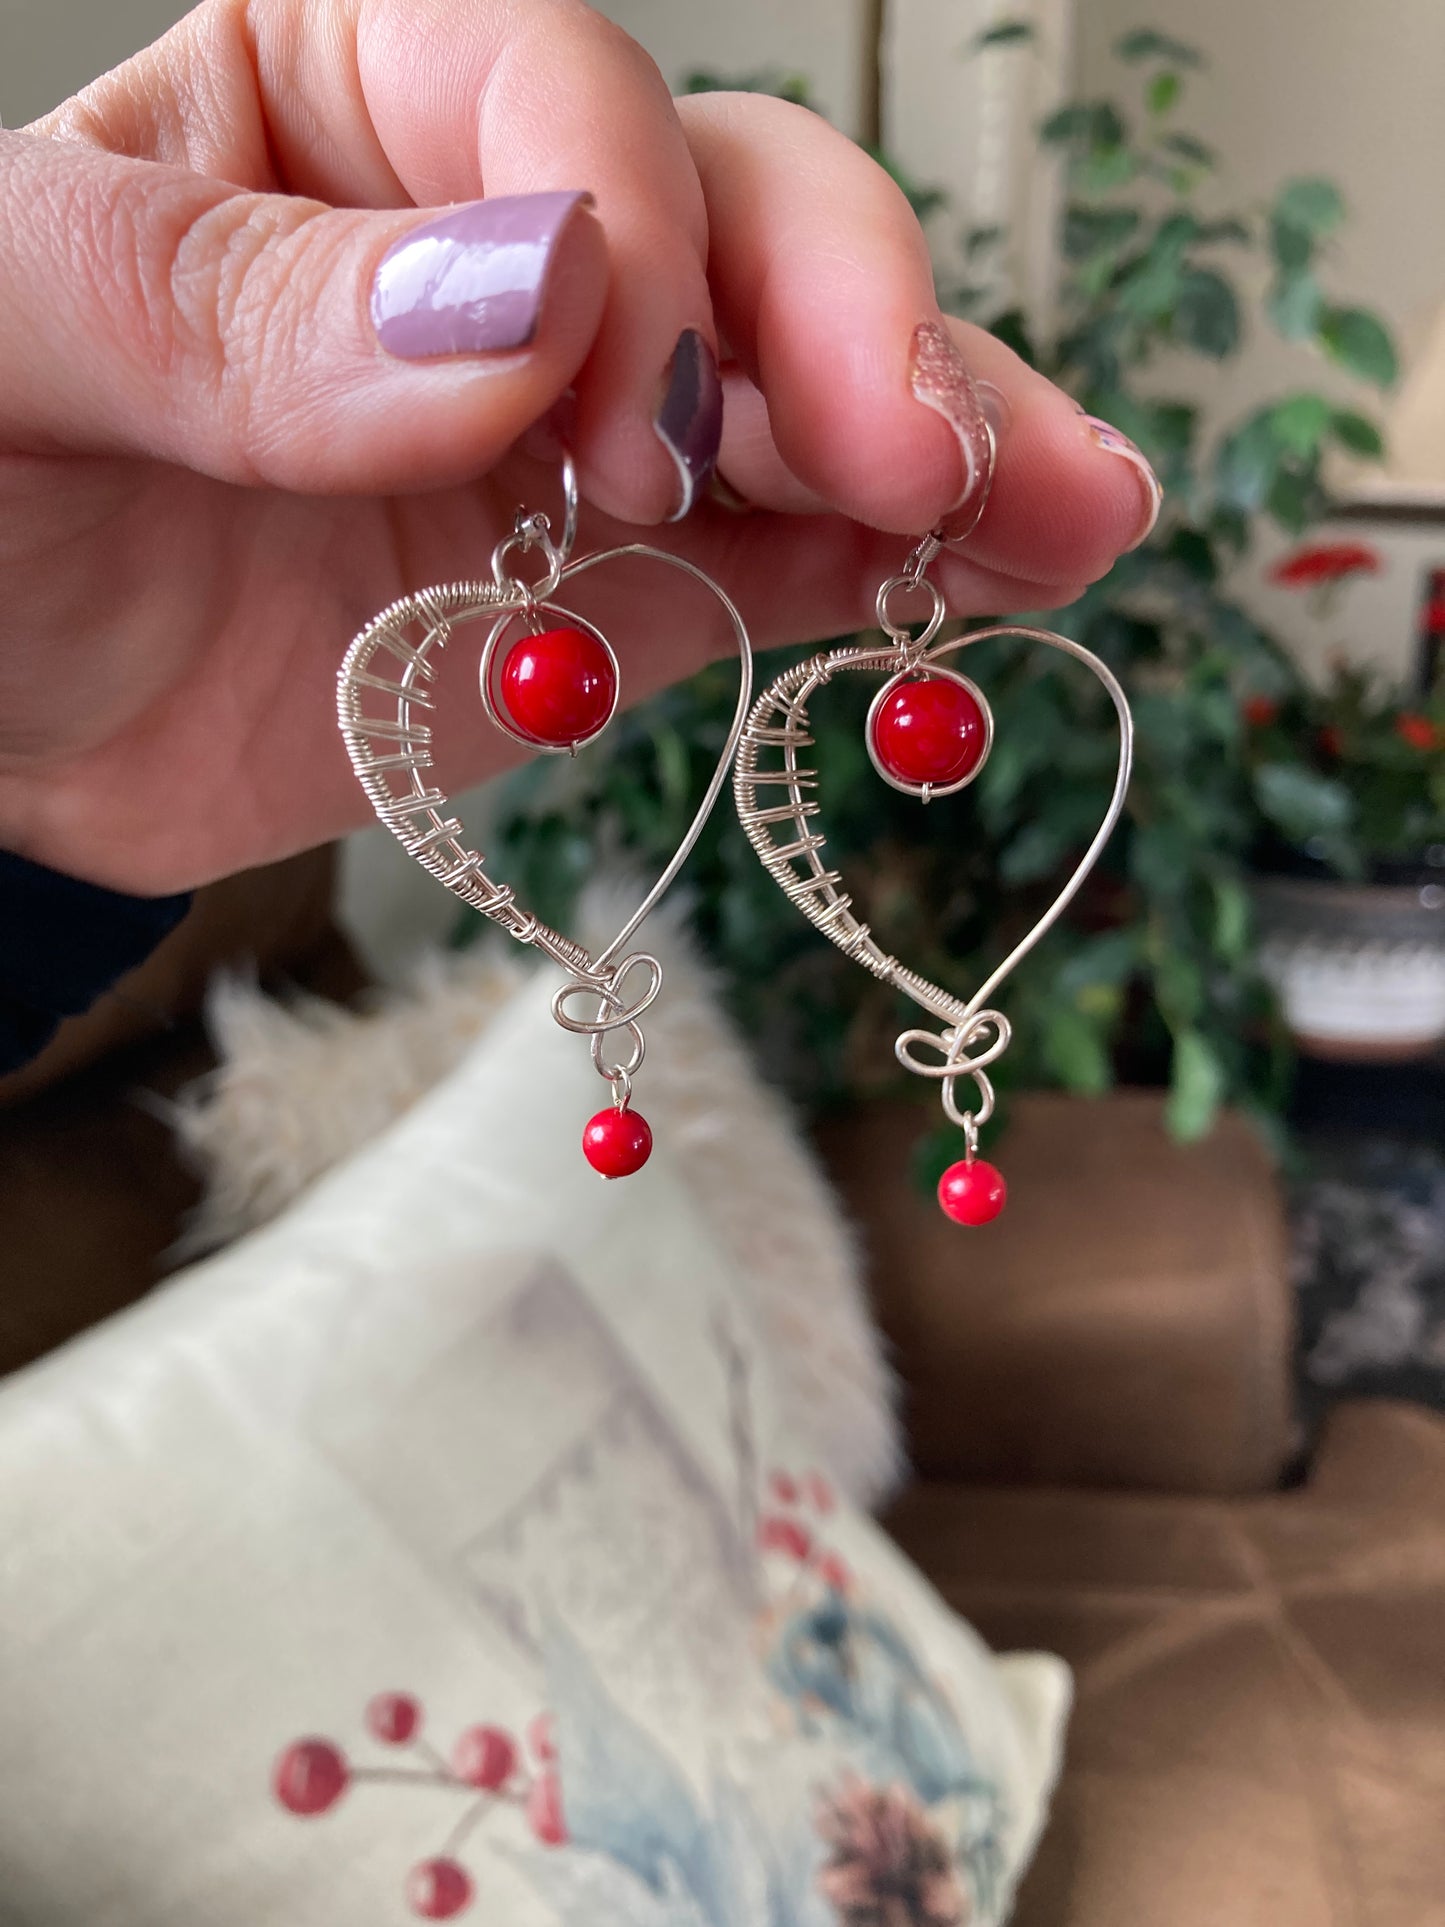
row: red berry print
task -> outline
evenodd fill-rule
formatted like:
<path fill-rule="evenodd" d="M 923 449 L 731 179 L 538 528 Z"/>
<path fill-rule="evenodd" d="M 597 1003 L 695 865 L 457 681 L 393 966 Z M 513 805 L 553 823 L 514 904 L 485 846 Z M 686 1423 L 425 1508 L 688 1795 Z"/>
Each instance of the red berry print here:
<path fill-rule="evenodd" d="M 839 1592 L 846 1591 L 851 1583 L 851 1571 L 845 1561 L 836 1553 L 827 1553 L 818 1560 L 816 1568 L 818 1575 L 827 1586 Z"/>
<path fill-rule="evenodd" d="M 501 691 L 507 712 L 519 731 L 534 741 L 551 747 L 572 747 L 594 736 L 608 721 L 617 700 L 617 674 L 610 655 L 598 638 L 578 628 L 569 626 L 522 637 L 508 650 L 501 673 Z"/>
<path fill-rule="evenodd" d="M 509 1734 L 497 1727 L 480 1725 L 465 1730 L 458 1739 L 453 1752 L 453 1767 L 459 1778 L 478 1789 L 495 1792 L 505 1786 L 514 1772 L 517 1759 L 516 1745 Z"/>
<path fill-rule="evenodd" d="M 473 1896 L 473 1884 L 467 1872 L 453 1859 L 437 1858 L 420 1863 L 413 1869 L 407 1881 L 406 1898 L 413 1912 L 424 1919 L 441 1920 L 453 1918 L 468 1906 Z"/>
<path fill-rule="evenodd" d="M 958 784 L 978 771 L 987 747 L 987 729 L 983 708 L 971 691 L 949 676 L 923 674 L 907 678 L 890 691 L 872 719 L 872 746 L 878 762 L 892 778 L 907 785 L 940 787 Z"/>
<path fill-rule="evenodd" d="M 366 1707 L 365 1721 L 368 1729 L 376 1738 L 389 1745 L 400 1745 L 409 1742 L 418 1732 L 422 1719 L 421 1707 L 415 1698 L 401 1692 L 385 1692 L 375 1696 Z"/>
<path fill-rule="evenodd" d="M 629 1108 L 621 1110 L 611 1107 L 594 1115 L 583 1130 L 583 1150 L 589 1164 L 605 1178 L 614 1179 L 632 1175 L 646 1164 L 652 1150 L 652 1133 L 644 1118 Z"/>
<path fill-rule="evenodd" d="M 1275 698 L 1262 695 L 1255 695 L 1246 698 L 1242 706 L 1242 712 L 1245 720 L 1252 728 L 1262 728 L 1271 725 L 1279 716 L 1280 704 Z"/>
<path fill-rule="evenodd" d="M 811 1471 L 804 1477 L 803 1488 L 805 1500 L 819 1516 L 829 1516 L 833 1511 L 837 1502 L 830 1482 L 819 1472 Z"/>
<path fill-rule="evenodd" d="M 968 1226 L 981 1226 L 995 1220 L 1005 1207 L 1008 1187 L 997 1169 L 983 1160 L 960 1160 L 945 1171 L 938 1185 L 938 1199 L 943 1212 L 955 1222 Z"/>
<path fill-rule="evenodd" d="M 557 1756 L 554 1718 L 550 1712 L 543 1712 L 533 1719 L 527 1728 L 527 1743 L 533 1757 L 543 1763 L 554 1762 Z"/>
<path fill-rule="evenodd" d="M 776 1471 L 770 1477 L 769 1484 L 772 1495 L 778 1503 L 787 1506 L 795 1505 L 800 1497 L 797 1483 L 791 1475 L 782 1471 Z"/>
<path fill-rule="evenodd" d="M 350 1778 L 348 1766 L 339 1749 L 326 1739 L 309 1738 L 297 1741 L 286 1748 L 279 1757 L 273 1775 L 273 1790 L 279 1803 L 294 1815 L 312 1817 L 328 1811 L 346 1791 Z"/>
<path fill-rule="evenodd" d="M 528 1794 L 526 1813 L 528 1822 L 535 1837 L 542 1845 L 553 1846 L 565 1844 L 568 1837 L 562 1806 L 560 1785 L 556 1773 L 549 1769 L 538 1774 Z"/>
<path fill-rule="evenodd" d="M 805 1527 L 795 1520 L 776 1516 L 767 1516 L 760 1521 L 757 1536 L 760 1550 L 780 1552 L 800 1562 L 806 1562 L 812 1554 L 812 1539 Z"/>

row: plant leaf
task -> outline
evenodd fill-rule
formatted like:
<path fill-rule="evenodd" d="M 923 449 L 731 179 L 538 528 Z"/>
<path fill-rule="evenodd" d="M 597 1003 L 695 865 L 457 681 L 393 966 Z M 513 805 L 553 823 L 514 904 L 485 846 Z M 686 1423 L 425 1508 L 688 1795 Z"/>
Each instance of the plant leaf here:
<path fill-rule="evenodd" d="M 1273 211 L 1275 219 L 1283 225 L 1299 230 L 1316 240 L 1323 238 L 1336 229 L 1344 218 L 1344 204 L 1338 188 L 1330 181 L 1318 178 L 1301 178 L 1287 183 L 1276 198 Z"/>
<path fill-rule="evenodd" d="M 1178 1139 L 1187 1143 L 1205 1136 L 1215 1121 L 1227 1087 L 1225 1067 L 1204 1035 L 1194 1027 L 1176 1034 L 1166 1117 L 1168 1129 Z"/>
<path fill-rule="evenodd" d="M 1302 273 L 1310 268 L 1315 255 L 1315 242 L 1307 230 L 1280 221 L 1277 216 L 1272 216 L 1268 225 L 1271 251 L 1282 276 L 1286 277 Z"/>
<path fill-rule="evenodd" d="M 1329 501 L 1315 466 L 1312 462 L 1305 467 L 1281 466 L 1272 481 L 1266 501 L 1268 512 L 1280 526 L 1293 535 L 1300 535 L 1324 514 Z"/>
<path fill-rule="evenodd" d="M 1340 832 L 1350 825 L 1354 807 L 1350 793 L 1344 783 L 1299 764 L 1269 763 L 1260 766 L 1254 773 L 1254 792 L 1263 814 L 1293 846 L 1302 847 L 1316 836 Z"/>
<path fill-rule="evenodd" d="M 1124 142 L 1126 130 L 1117 110 L 1107 101 L 1069 102 L 1049 116 L 1040 127 L 1040 137 L 1047 143 L 1055 145 L 1076 144 L 1097 148 L 1115 148 Z"/>
<path fill-rule="evenodd" d="M 1215 359 L 1222 359 L 1235 352 L 1239 344 L 1241 325 L 1237 298 L 1231 285 L 1220 275 L 1209 269 L 1194 268 L 1187 271 L 1174 311 L 1173 322 L 1175 336 L 1199 352 Z"/>
<path fill-rule="evenodd" d="M 1100 208 L 1073 202 L 1066 210 L 1062 242 L 1066 258 L 1077 261 L 1104 250 L 1117 250 L 1135 233 L 1141 222 L 1141 214 L 1136 208 Z"/>
<path fill-rule="evenodd" d="M 1127 62 L 1134 63 L 1150 59 L 1163 59 L 1177 67 L 1197 68 L 1203 65 L 1203 57 L 1196 47 L 1154 29 L 1142 28 L 1130 31 L 1116 41 L 1115 51 L 1119 58 Z"/>
<path fill-rule="evenodd" d="M 1348 452 L 1364 458 L 1377 460 L 1383 457 L 1385 450 L 1384 440 L 1376 424 L 1367 417 L 1355 411 L 1340 409 L 1333 413 L 1330 426 L 1335 438 Z"/>
<path fill-rule="evenodd" d="M 970 261 L 994 247 L 1004 238 L 1006 231 L 1002 225 L 990 224 L 969 229 L 965 237 L 965 254 Z"/>
<path fill-rule="evenodd" d="M 1050 1070 L 1068 1090 L 1093 1095 L 1103 1094 L 1112 1084 L 1112 1065 L 1098 1026 L 1083 1015 L 1076 1006 L 1061 1002 L 1051 1008 L 1046 1019 L 1042 1044 L 1044 1059 Z"/>
<path fill-rule="evenodd" d="M 1032 22 L 1022 19 L 1012 19 L 996 23 L 976 34 L 968 46 L 975 51 L 993 47 L 1016 45 L 1034 41 L 1036 37 L 1036 30 Z"/>
<path fill-rule="evenodd" d="M 1238 964 L 1248 955 L 1252 938 L 1252 918 L 1249 894 L 1243 884 L 1235 877 L 1216 877 L 1213 882 L 1215 912 L 1214 923 L 1214 945 L 1218 954 L 1229 963 Z"/>
<path fill-rule="evenodd" d="M 1277 330 L 1287 340 L 1311 340 L 1317 332 L 1323 307 L 1323 295 L 1311 270 L 1305 266 L 1281 271 L 1266 298 L 1266 311 Z"/>
<path fill-rule="evenodd" d="M 1383 388 L 1393 385 L 1398 375 L 1397 357 L 1390 334 L 1380 319 L 1368 311 L 1356 308 L 1330 308 L 1324 315 L 1319 332 L 1321 343 L 1333 360 L 1361 379 Z"/>
<path fill-rule="evenodd" d="M 1182 131 L 1171 131 L 1162 136 L 1160 146 L 1193 165 L 1206 169 L 1213 169 L 1217 164 L 1217 155 L 1215 150 L 1198 138 Z"/>
<path fill-rule="evenodd" d="M 1151 113 L 1157 116 L 1165 115 L 1176 103 L 1182 90 L 1182 78 L 1177 71 L 1167 69 L 1154 75 L 1149 82 L 1145 92 L 1146 105 Z"/>
<path fill-rule="evenodd" d="M 1074 171 L 1077 182 L 1087 193 L 1100 194 L 1113 192 L 1129 184 L 1139 172 L 1139 160 L 1126 144 L 1094 148 L 1077 162 Z"/>
<path fill-rule="evenodd" d="M 1320 395 L 1302 392 L 1277 404 L 1271 412 L 1271 421 L 1276 435 L 1283 446 L 1301 459 L 1314 459 L 1333 416 L 1330 406 Z"/>

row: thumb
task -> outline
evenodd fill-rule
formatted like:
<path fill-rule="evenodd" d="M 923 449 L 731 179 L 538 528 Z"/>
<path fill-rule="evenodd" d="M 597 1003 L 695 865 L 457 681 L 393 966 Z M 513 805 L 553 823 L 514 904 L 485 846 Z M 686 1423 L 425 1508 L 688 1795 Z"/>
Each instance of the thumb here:
<path fill-rule="evenodd" d="M 371 493 L 443 485 L 482 473 L 565 392 L 586 356 L 602 316 L 607 282 L 606 245 L 585 193 L 544 193 L 471 202 L 430 214 L 333 209 L 311 200 L 242 191 L 178 168 L 113 156 L 42 136 L 0 133 L 0 441 L 34 453 L 65 449 L 153 456 L 235 483 L 311 492 Z"/>

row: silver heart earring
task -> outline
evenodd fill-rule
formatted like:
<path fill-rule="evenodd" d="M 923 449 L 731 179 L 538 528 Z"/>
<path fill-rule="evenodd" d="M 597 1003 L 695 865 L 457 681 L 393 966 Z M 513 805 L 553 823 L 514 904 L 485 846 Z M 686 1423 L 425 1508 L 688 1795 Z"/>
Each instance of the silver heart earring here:
<path fill-rule="evenodd" d="M 457 897 L 561 966 L 567 978 L 552 997 L 552 1014 L 563 1030 L 588 1037 L 594 1066 L 611 1086 L 613 1100 L 584 1126 L 583 1151 L 595 1170 L 611 1179 L 640 1170 L 652 1150 L 651 1128 L 631 1104 L 633 1082 L 646 1048 L 639 1020 L 660 993 L 663 972 L 656 956 L 627 947 L 673 881 L 697 841 L 732 765 L 751 697 L 752 650 L 743 618 L 722 588 L 694 563 L 645 543 L 632 543 L 571 560 L 578 522 L 578 491 L 573 458 L 563 455 L 564 522 L 560 541 L 554 541 L 546 514 L 517 512 L 513 531 L 493 550 L 491 580 L 461 581 L 420 590 L 383 609 L 352 641 L 338 675 L 337 717 L 353 768 L 378 817 L 416 861 Z M 445 793 L 431 780 L 436 659 L 461 626 L 480 620 L 489 624 L 479 655 L 480 705 L 497 728 L 532 751 L 571 754 L 601 733 L 617 709 L 621 680 L 617 655 L 599 627 L 551 598 L 586 571 L 630 557 L 660 564 L 695 580 L 719 601 L 734 631 L 740 663 L 739 695 L 730 733 L 692 821 L 673 856 L 617 935 L 597 956 L 520 907 L 511 888 L 487 876 L 482 855 L 469 847 Z M 511 571 L 529 553 L 540 558 L 544 573 L 530 585 Z"/>
<path fill-rule="evenodd" d="M 944 1027 L 908 1029 L 897 1038 L 894 1052 L 907 1071 L 940 1082 L 944 1112 L 964 1132 L 964 1156 L 944 1173 L 937 1191 L 943 1212 L 958 1223 L 980 1225 L 995 1219 L 1006 1202 L 1006 1183 L 995 1167 L 977 1157 L 979 1132 L 994 1112 L 995 1095 L 988 1071 L 1011 1042 L 1010 1024 L 987 1001 L 1066 910 L 1095 864 L 1123 810 L 1132 761 L 1132 719 L 1124 690 L 1107 666 L 1083 646 L 1057 633 L 1004 624 L 935 640 L 946 616 L 943 594 L 925 572 L 944 545 L 964 538 L 935 531 L 918 541 L 903 570 L 880 585 L 875 609 L 886 645 L 838 648 L 815 656 L 780 675 L 758 698 L 746 721 L 734 771 L 734 794 L 740 821 L 760 860 L 793 904 L 848 956 L 910 998 Z M 1099 828 L 1067 882 L 1039 920 L 971 998 L 955 997 L 886 953 L 854 912 L 840 872 L 827 864 L 815 773 L 799 759 L 814 740 L 808 733 L 808 705 L 816 693 L 843 671 L 876 672 L 885 677 L 868 710 L 865 741 L 869 757 L 884 782 L 924 803 L 961 790 L 979 777 L 993 743 L 993 717 L 980 687 L 946 662 L 982 641 L 1007 635 L 1064 652 L 1081 662 L 1102 682 L 1117 712 L 1120 739 L 1116 780 Z M 897 618 L 898 604 L 920 594 L 929 600 L 927 619 L 916 635 Z M 972 1081 L 971 1103 L 961 1108 L 956 1087 L 964 1077 Z"/>

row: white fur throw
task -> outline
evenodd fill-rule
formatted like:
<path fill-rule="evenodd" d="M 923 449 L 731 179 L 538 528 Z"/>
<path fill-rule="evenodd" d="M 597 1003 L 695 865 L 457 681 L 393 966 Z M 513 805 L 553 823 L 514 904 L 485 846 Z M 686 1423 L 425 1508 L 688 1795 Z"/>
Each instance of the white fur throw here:
<path fill-rule="evenodd" d="M 761 1082 L 730 1027 L 674 905 L 650 918 L 642 940 L 664 963 L 665 987 L 646 1019 L 647 1054 L 634 1101 L 672 1157 L 711 1230 L 729 1251 L 751 1315 L 772 1348 L 774 1369 L 786 1385 L 795 1425 L 855 1503 L 874 1506 L 894 1487 L 903 1462 L 893 1380 L 866 1302 L 856 1245 L 842 1209 L 777 1093 Z M 272 1219 L 303 1191 L 378 1135 L 462 1060 L 536 968 L 529 958 L 497 946 L 429 957 L 406 990 L 384 994 L 363 1011 L 352 1012 L 312 997 L 277 1003 L 243 980 L 223 978 L 213 989 L 207 1014 L 220 1061 L 217 1070 L 183 1095 L 174 1113 L 179 1137 L 205 1174 L 206 1190 L 185 1250 L 220 1246 Z M 620 923 L 631 898 L 621 886 L 596 887 L 584 902 L 580 936 L 601 943 Z M 556 1157 L 579 1158 L 580 1119 L 563 1110 L 557 1116 Z"/>

